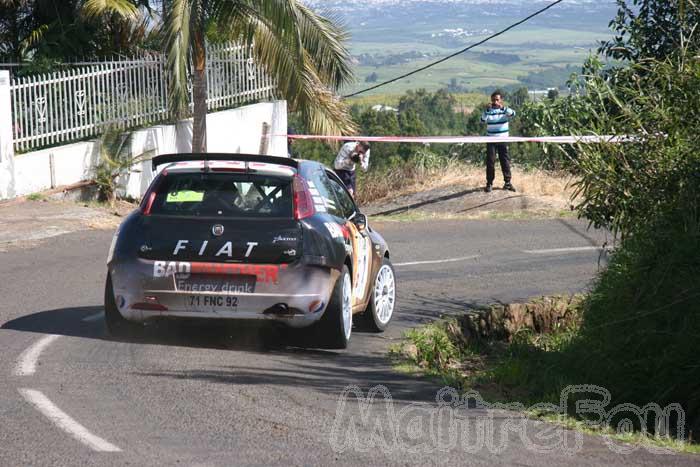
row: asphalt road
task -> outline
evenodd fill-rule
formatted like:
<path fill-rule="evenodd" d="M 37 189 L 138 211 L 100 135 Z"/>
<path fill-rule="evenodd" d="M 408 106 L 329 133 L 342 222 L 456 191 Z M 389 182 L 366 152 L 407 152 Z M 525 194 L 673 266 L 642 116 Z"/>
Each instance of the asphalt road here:
<path fill-rule="evenodd" d="M 117 341 L 106 338 L 101 317 L 106 255 L 112 231 L 87 231 L 58 236 L 32 248 L 0 253 L 0 347 L 4 352 L 0 364 L 0 465 L 321 465 L 342 464 L 563 465 L 619 465 L 696 464 L 696 457 L 653 454 L 642 448 L 625 455 L 610 449 L 602 439 L 554 429 L 549 425 L 520 419 L 511 412 L 489 411 L 467 404 L 458 408 L 443 396 L 440 413 L 436 403 L 437 383 L 394 372 L 386 358 L 387 349 L 405 329 L 445 313 L 458 312 L 471 305 L 522 299 L 535 295 L 585 290 L 605 258 L 594 248 L 606 241 L 603 233 L 586 231 L 585 224 L 569 220 L 544 221 L 444 221 L 376 225 L 391 244 L 394 264 L 417 263 L 396 266 L 400 300 L 390 331 L 382 335 L 354 332 L 350 349 L 342 352 L 268 347 L 269 332 L 253 327 L 234 328 L 221 326 L 168 327 L 138 341 Z M 380 384 L 386 386 L 392 397 L 380 391 L 372 404 L 359 403 L 355 395 Z M 46 344 L 39 355 L 36 344 Z M 554 434 L 564 439 L 552 442 Z M 345 390 L 355 384 L 355 392 Z"/>

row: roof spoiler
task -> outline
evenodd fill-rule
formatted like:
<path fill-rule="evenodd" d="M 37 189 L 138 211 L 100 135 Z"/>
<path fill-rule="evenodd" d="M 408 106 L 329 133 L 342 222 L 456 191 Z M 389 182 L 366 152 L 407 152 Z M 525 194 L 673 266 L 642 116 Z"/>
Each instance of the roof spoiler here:
<path fill-rule="evenodd" d="M 292 158 L 286 157 L 246 154 L 207 153 L 183 153 L 179 154 L 166 154 L 157 156 L 152 159 L 152 169 L 154 170 L 160 165 L 176 162 L 197 161 L 213 161 L 217 160 L 230 161 L 239 161 L 267 163 L 283 165 L 295 168 L 298 168 L 298 162 Z"/>

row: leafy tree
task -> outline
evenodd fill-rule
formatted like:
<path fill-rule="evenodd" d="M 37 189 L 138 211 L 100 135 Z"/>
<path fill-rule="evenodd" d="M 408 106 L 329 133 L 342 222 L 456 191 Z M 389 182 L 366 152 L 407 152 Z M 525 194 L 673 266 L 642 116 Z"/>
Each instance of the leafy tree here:
<path fill-rule="evenodd" d="M 503 97 L 510 102 L 510 104 L 518 108 L 530 100 L 529 92 L 527 87 L 520 87 L 512 93 L 507 93 L 507 95 Z"/>
<path fill-rule="evenodd" d="M 17 62 L 33 61 L 48 64 L 74 60 L 77 58 L 88 59 L 107 56 L 117 53 L 132 53 L 139 48 L 153 29 L 149 24 L 150 11 L 148 0 L 66 0 L 59 2 L 48 0 L 0 0 L 0 58 Z"/>
<path fill-rule="evenodd" d="M 377 81 L 378 77 L 378 75 L 376 72 L 372 72 L 372 73 L 367 76 L 366 75 L 365 82 L 369 83 L 373 83 Z"/>
<path fill-rule="evenodd" d="M 682 49 L 663 60 L 650 59 L 635 63 L 619 72 L 625 76 L 614 82 L 607 80 L 604 74 L 590 77 L 586 87 L 590 100 L 608 102 L 612 111 L 605 113 L 595 112 L 594 117 L 575 124 L 578 129 L 584 126 L 597 133 L 609 132 L 620 135 L 634 135 L 635 141 L 623 144 L 582 145 L 577 148 L 578 156 L 576 167 L 581 179 L 580 191 L 584 197 L 580 207 L 582 213 L 595 224 L 615 229 L 626 235 L 647 229 L 650 224 L 671 220 L 693 226 L 697 219 L 700 159 L 694 146 L 700 120 L 700 106 L 696 96 L 700 83 L 700 63 L 688 56 L 689 50 Z M 678 113 L 679 102 L 684 110 Z"/>
<path fill-rule="evenodd" d="M 376 135 L 399 135 L 404 134 L 395 111 L 376 111 L 368 108 L 359 115 L 358 122 L 361 128 L 362 134 L 375 136 Z M 397 157 L 399 145 L 394 143 L 381 143 L 372 145 L 371 154 L 373 167 L 386 167 L 398 162 Z"/>
<path fill-rule="evenodd" d="M 456 93 L 469 92 L 467 88 L 459 83 L 458 78 L 454 77 L 452 77 L 446 87 L 445 90 L 450 93 Z"/>
<path fill-rule="evenodd" d="M 431 93 L 422 88 L 415 91 L 408 91 L 399 101 L 399 111 L 401 115 L 411 112 L 417 114 L 410 119 L 416 119 L 421 122 L 421 128 L 423 131 L 416 133 L 405 133 L 408 134 L 438 134 L 449 134 L 455 131 L 460 131 L 463 123 L 459 115 L 454 110 L 457 105 L 456 99 L 447 90 L 443 89 Z M 407 123 L 406 126 L 402 123 L 402 129 L 406 131 L 414 131 L 416 125 Z"/>
<path fill-rule="evenodd" d="M 697 51 L 700 47 L 699 31 L 695 30 L 700 18 L 700 8 L 695 0 L 616 0 L 619 7 L 617 15 L 610 23 L 610 27 L 615 31 L 615 37 L 602 43 L 599 52 L 605 56 L 620 60 L 637 61 L 641 58 L 653 58 L 662 59 L 683 46 L 687 47 L 691 51 Z"/>
<path fill-rule="evenodd" d="M 396 112 L 392 111 L 376 111 L 370 108 L 369 108 L 360 114 L 359 119 L 359 123 L 363 132 L 369 135 L 397 135 L 401 133 L 399 122 Z"/>
<path fill-rule="evenodd" d="M 19 62 L 22 58 L 21 50 L 23 42 L 27 36 L 27 32 L 31 27 L 28 20 L 31 16 L 32 6 L 29 1 L 19 0 L 0 0 L 0 59 L 6 61 Z"/>

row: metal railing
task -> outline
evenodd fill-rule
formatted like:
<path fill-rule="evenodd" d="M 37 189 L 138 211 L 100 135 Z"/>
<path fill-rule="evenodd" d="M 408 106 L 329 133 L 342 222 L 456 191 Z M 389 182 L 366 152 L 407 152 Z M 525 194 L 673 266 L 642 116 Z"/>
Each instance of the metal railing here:
<path fill-rule="evenodd" d="M 168 119 L 167 75 L 164 54 L 155 54 L 134 59 L 81 63 L 74 68 L 36 76 L 15 78 L 10 82 L 14 149 L 21 151 L 78 140 L 98 134 L 107 126 L 131 128 L 157 123 Z M 273 98 L 276 88 L 271 78 L 255 65 L 249 50 L 242 46 L 226 44 L 209 46 L 207 50 L 207 81 L 208 93 L 207 106 L 210 111 L 233 107 L 244 102 Z M 192 96 L 190 85 L 190 101 Z"/>

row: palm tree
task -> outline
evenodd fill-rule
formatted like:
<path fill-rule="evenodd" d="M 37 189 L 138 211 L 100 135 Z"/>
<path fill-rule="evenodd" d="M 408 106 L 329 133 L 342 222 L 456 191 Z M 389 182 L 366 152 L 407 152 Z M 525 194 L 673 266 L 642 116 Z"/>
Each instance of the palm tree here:
<path fill-rule="evenodd" d="M 281 95 L 286 98 L 291 109 L 299 111 L 311 131 L 323 134 L 337 134 L 354 132 L 354 126 L 345 105 L 333 93 L 353 78 L 349 53 L 344 44 L 348 36 L 344 29 L 331 19 L 322 17 L 296 0 L 169 0 L 169 9 L 165 19 L 164 29 L 168 68 L 171 74 L 170 87 L 171 114 L 181 118 L 188 114 L 189 100 L 187 90 L 188 62 L 192 68 L 194 113 L 192 152 L 206 152 L 206 57 L 205 40 L 206 32 L 210 31 L 218 37 L 238 42 L 250 47 L 257 61 L 276 81 Z"/>
<path fill-rule="evenodd" d="M 349 51 L 344 44 L 349 36 L 336 19 L 322 17 L 297 0 L 162 0 L 164 19 L 164 45 L 170 77 L 169 101 L 171 115 L 176 118 L 186 118 L 189 114 L 188 72 L 191 66 L 193 89 L 193 125 L 192 152 L 206 152 L 206 56 L 205 37 L 208 32 L 221 39 L 235 41 L 251 48 L 257 61 L 276 81 L 279 92 L 287 100 L 291 110 L 300 112 L 310 131 L 322 134 L 349 134 L 356 130 L 345 104 L 341 102 L 335 92 L 354 78 L 351 68 Z M 144 0 L 84 0 L 84 11 L 91 16 L 107 12 L 129 18 L 136 18 L 139 5 L 143 8 Z"/>

